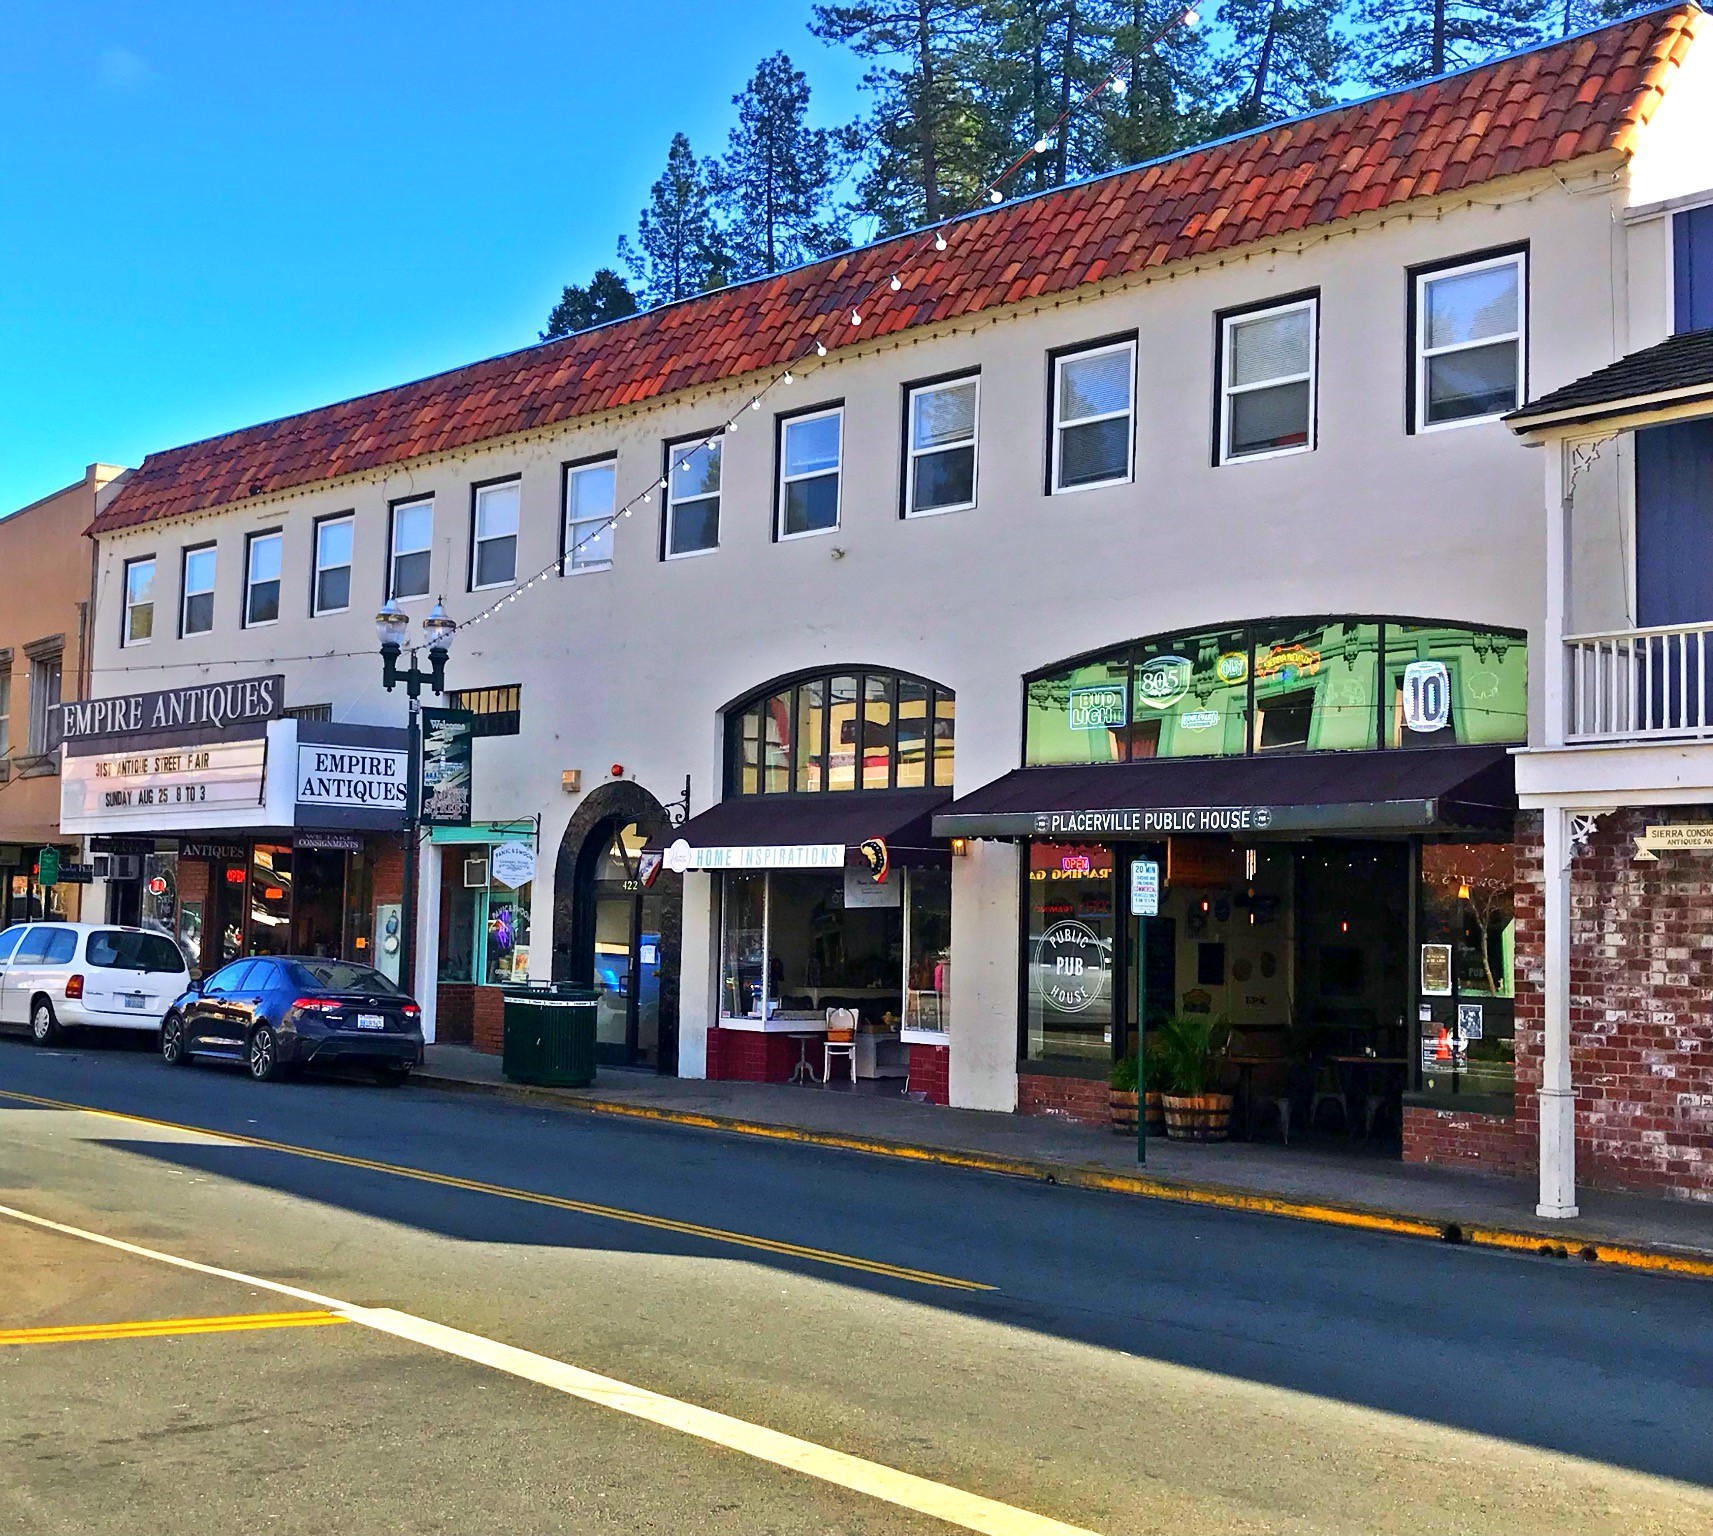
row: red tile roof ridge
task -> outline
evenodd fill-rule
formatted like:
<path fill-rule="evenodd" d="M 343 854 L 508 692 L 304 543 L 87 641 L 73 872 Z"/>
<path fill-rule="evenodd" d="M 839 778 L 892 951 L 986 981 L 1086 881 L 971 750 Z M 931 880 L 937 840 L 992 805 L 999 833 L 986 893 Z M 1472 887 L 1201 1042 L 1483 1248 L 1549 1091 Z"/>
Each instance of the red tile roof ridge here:
<path fill-rule="evenodd" d="M 953 248 L 936 254 L 920 230 L 579 332 L 149 455 L 89 529 L 101 533 L 364 473 L 705 387 L 713 390 L 801 361 L 819 338 L 835 349 L 1097 282 L 1115 285 L 1155 267 L 1374 213 L 1383 208 L 1600 153 L 1628 154 L 1704 22 L 1699 4 L 1683 2 L 1527 51 L 973 212 L 947 223 Z M 883 291 L 904 252 L 911 252 L 905 298 Z M 865 322 L 846 342 L 834 334 L 858 302 Z"/>

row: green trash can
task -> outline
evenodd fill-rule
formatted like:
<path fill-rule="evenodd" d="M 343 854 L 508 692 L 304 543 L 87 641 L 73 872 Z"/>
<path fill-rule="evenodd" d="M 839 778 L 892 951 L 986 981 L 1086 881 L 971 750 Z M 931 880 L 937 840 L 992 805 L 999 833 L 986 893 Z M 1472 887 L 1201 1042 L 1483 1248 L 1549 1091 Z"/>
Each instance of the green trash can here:
<path fill-rule="evenodd" d="M 594 1084 L 596 1070 L 595 1055 L 597 995 L 593 989 L 562 985 L 503 988 L 503 1040 L 502 1071 L 509 1081 L 533 1085 L 581 1088 Z"/>

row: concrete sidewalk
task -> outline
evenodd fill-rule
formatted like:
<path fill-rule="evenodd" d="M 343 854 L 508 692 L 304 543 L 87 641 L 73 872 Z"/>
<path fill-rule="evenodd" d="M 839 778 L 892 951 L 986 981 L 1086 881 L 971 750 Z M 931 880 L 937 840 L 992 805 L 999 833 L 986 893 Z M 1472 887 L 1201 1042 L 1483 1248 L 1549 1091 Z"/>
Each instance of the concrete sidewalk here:
<path fill-rule="evenodd" d="M 1543 1244 L 1600 1259 L 1713 1276 L 1713 1206 L 1634 1195 L 1583 1192 L 1580 1217 L 1567 1224 L 1537 1219 L 1533 1181 L 1412 1165 L 1378 1152 L 1285 1149 L 1272 1142 L 1193 1145 L 1150 1139 L 1146 1168 L 1138 1166 L 1135 1141 L 1057 1119 L 954 1109 L 850 1089 L 688 1080 L 604 1067 L 591 1090 L 563 1090 L 514 1086 L 502 1077 L 499 1058 L 455 1045 L 430 1045 L 418 1079 L 589 1112 L 609 1113 L 929 1161 L 1097 1188 L 1431 1236 L 1453 1227 L 1462 1239 L 1533 1252 Z"/>

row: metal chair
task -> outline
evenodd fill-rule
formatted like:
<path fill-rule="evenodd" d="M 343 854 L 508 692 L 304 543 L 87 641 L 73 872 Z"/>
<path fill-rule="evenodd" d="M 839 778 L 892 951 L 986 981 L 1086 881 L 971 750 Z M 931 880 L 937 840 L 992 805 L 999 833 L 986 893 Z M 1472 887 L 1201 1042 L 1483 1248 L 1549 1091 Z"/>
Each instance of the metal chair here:
<path fill-rule="evenodd" d="M 848 1062 L 851 1083 L 854 1087 L 857 1082 L 855 1035 L 857 1016 L 853 1009 L 833 1007 L 827 1010 L 827 1031 L 823 1046 L 823 1072 L 821 1081 L 823 1088 L 830 1082 L 835 1058 Z"/>

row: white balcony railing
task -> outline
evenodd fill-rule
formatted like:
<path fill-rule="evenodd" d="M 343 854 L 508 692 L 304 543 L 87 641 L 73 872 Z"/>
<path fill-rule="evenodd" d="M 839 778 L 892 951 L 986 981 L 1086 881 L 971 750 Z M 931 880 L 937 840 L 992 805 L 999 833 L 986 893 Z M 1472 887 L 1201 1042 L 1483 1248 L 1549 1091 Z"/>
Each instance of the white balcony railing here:
<path fill-rule="evenodd" d="M 1567 694 L 1566 739 L 1571 742 L 1615 741 L 1713 737 L 1713 702 L 1709 696 L 1709 653 L 1713 623 L 1702 623 L 1566 636 Z"/>

